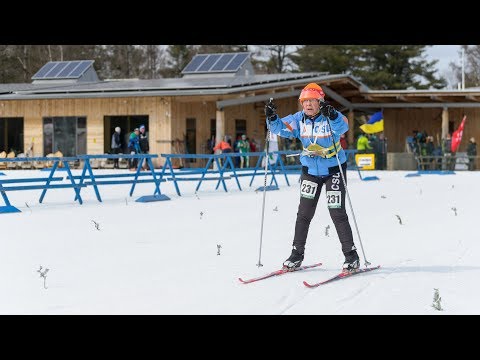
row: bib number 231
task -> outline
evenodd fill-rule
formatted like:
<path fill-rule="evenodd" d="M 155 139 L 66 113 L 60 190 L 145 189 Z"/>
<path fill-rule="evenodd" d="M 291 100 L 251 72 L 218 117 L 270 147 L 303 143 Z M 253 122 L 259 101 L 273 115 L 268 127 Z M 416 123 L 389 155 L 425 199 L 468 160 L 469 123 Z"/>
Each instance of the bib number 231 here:
<path fill-rule="evenodd" d="M 342 196 L 341 191 L 328 191 L 326 192 L 327 204 L 328 208 L 341 208 L 341 204 Z"/>
<path fill-rule="evenodd" d="M 300 187 L 301 197 L 306 197 L 304 198 L 312 199 L 314 198 L 318 188 L 318 184 L 314 182 L 306 180 L 303 180 Z"/>

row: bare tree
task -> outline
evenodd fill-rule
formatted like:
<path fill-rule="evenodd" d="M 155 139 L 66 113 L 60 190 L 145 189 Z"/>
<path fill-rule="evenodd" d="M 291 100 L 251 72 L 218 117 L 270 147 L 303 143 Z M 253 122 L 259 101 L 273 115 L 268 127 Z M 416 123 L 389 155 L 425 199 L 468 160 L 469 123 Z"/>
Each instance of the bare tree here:
<path fill-rule="evenodd" d="M 256 54 L 258 58 L 253 62 L 256 68 L 259 72 L 274 73 L 283 73 L 295 70 L 295 65 L 290 56 L 296 53 L 297 47 L 296 45 L 264 45 L 258 47 Z"/>
<path fill-rule="evenodd" d="M 475 87 L 480 86 L 480 45 L 462 45 L 461 49 L 465 50 L 465 87 Z M 455 75 L 456 79 L 459 84 L 462 80 L 462 69 L 461 65 L 462 64 L 458 65 L 453 62 L 452 61 L 449 65 Z M 459 56 L 461 56 L 461 50 L 459 50 Z"/>

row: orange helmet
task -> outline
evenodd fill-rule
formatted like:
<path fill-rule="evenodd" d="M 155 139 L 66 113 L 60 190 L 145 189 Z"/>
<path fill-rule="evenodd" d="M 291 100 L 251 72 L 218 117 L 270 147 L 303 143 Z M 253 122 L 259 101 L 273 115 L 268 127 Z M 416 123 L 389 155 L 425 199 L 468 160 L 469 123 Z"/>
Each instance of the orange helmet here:
<path fill-rule="evenodd" d="M 324 98 L 326 96 L 325 95 L 322 89 L 318 84 L 314 83 L 309 83 L 311 84 L 306 85 L 302 91 L 299 97 L 300 104 L 301 102 L 302 104 L 304 100 L 309 99 L 315 99 L 319 100 Z"/>

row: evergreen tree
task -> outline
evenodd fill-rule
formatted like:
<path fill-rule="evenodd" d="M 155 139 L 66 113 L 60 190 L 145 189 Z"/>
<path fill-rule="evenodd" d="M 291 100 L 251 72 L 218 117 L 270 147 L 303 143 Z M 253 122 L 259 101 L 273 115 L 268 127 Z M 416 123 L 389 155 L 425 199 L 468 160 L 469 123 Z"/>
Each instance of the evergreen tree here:
<path fill-rule="evenodd" d="M 422 45 L 369 45 L 365 46 L 341 45 L 308 45 L 301 48 L 292 57 L 301 72 L 327 72 L 331 74 L 339 74 L 343 73 L 353 75 L 372 89 L 405 89 L 409 88 L 426 89 L 431 87 L 440 88 L 447 86 L 445 79 L 436 77 L 435 65 L 438 60 L 428 61 L 424 55 L 426 46 Z"/>
<path fill-rule="evenodd" d="M 379 89 L 388 90 L 415 88 L 415 89 L 442 88 L 446 86 L 446 82 L 444 78 L 436 76 L 435 64 L 439 61 L 437 60 L 428 61 L 424 54 L 426 46 L 422 45 L 369 45 L 363 47 L 362 58 L 362 63 L 359 70 L 354 71 L 353 74 L 360 78 L 362 82 L 373 89 Z"/>
<path fill-rule="evenodd" d="M 360 59 L 361 52 L 361 48 L 357 46 L 345 45 L 308 45 L 298 49 L 296 53 L 291 55 L 290 56 L 297 66 L 299 72 L 326 72 L 330 74 L 352 74 L 357 70 Z"/>

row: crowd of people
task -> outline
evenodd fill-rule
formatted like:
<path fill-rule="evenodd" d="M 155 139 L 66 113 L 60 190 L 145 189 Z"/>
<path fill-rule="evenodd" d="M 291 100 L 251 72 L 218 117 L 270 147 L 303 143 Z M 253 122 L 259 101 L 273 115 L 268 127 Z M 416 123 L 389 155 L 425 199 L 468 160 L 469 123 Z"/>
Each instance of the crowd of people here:
<path fill-rule="evenodd" d="M 423 170 L 455 170 L 457 155 L 457 153 L 452 151 L 452 134 L 449 132 L 439 143 L 435 144 L 434 137 L 430 135 L 425 131 L 414 130 L 412 136 L 408 139 L 409 150 L 418 157 L 422 159 L 421 166 Z M 477 154 L 475 137 L 471 137 L 467 146 L 466 154 L 468 159 L 467 168 L 471 171 L 476 170 L 476 158 Z"/>
<path fill-rule="evenodd" d="M 148 154 L 150 149 L 149 146 L 148 134 L 147 134 L 145 125 L 141 125 L 139 128 L 135 128 L 129 135 L 127 147 L 130 154 Z M 117 126 L 112 136 L 111 141 L 111 154 L 118 154 L 123 152 L 124 144 L 122 140 L 121 132 L 121 128 Z M 135 171 L 138 166 L 138 159 L 128 159 L 128 166 L 131 171 Z M 114 169 L 119 169 L 119 159 L 114 159 Z M 144 161 L 143 159 L 142 170 L 148 170 L 148 165 L 145 159 Z"/>
<path fill-rule="evenodd" d="M 427 161 L 423 162 L 422 169 L 443 170 L 455 170 L 456 154 L 451 151 L 452 134 L 448 133 L 439 144 L 435 144 L 434 137 L 423 131 L 414 130 L 408 142 L 409 150 L 417 156 L 427 157 Z M 247 154 L 253 152 L 264 151 L 254 138 L 250 139 L 246 134 L 239 134 L 233 144 L 230 136 L 226 135 L 223 140 L 215 145 L 213 139 L 207 140 L 207 148 L 210 153 L 227 153 L 231 152 L 240 153 L 240 156 L 236 156 L 232 159 L 236 168 L 250 168 L 250 158 Z M 357 153 L 375 153 L 375 170 L 386 170 L 387 140 L 382 132 L 374 134 L 361 133 L 358 137 L 356 143 Z M 148 154 L 150 150 L 148 137 L 145 125 L 141 125 L 130 133 L 127 146 L 129 154 Z M 121 134 L 121 128 L 117 126 L 111 138 L 111 154 L 121 154 L 125 148 Z M 466 152 L 468 159 L 468 170 L 476 170 L 476 164 L 477 150 L 475 138 L 470 137 Z M 281 140 L 282 150 L 302 150 L 301 142 L 293 137 L 286 137 Z M 347 137 L 344 132 L 340 137 L 339 143 L 342 149 L 351 149 L 355 147 L 348 143 Z M 138 166 L 138 159 L 129 159 L 128 166 L 131 171 L 135 171 Z M 285 162 L 287 165 L 299 160 L 294 157 L 287 157 Z M 114 159 L 114 168 L 119 169 L 119 159 Z M 148 165 L 145 159 L 141 170 L 148 170 Z"/>
<path fill-rule="evenodd" d="M 245 168 L 250 167 L 250 160 L 247 154 L 248 153 L 259 151 L 257 142 L 253 138 L 251 139 L 245 134 L 239 134 L 237 138 L 233 144 L 230 136 L 226 135 L 223 140 L 215 145 L 213 139 L 207 141 L 207 147 L 209 152 L 213 154 L 224 153 L 229 153 L 233 152 L 242 154 L 239 156 L 237 156 L 232 159 L 235 167 L 238 168 Z"/>

